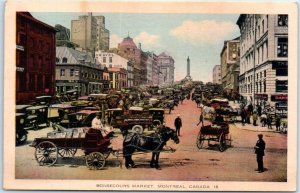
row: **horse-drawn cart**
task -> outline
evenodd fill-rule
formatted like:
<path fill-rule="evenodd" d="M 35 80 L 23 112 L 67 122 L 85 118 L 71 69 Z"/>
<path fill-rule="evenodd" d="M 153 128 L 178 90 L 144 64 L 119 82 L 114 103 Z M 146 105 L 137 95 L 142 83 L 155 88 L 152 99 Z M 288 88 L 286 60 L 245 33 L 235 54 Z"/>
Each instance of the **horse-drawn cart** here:
<path fill-rule="evenodd" d="M 109 148 L 110 143 L 110 139 L 102 136 L 101 131 L 95 129 L 89 128 L 80 128 L 64 130 L 60 125 L 54 125 L 55 131 L 48 133 L 47 137 L 39 138 L 35 138 L 35 139 L 31 146 L 35 147 L 35 158 L 39 165 L 44 166 L 51 166 L 55 164 L 58 158 L 58 155 L 62 157 L 73 157 L 77 151 L 77 149 L 82 149 L 85 154 L 86 164 L 89 169 L 101 169 L 105 166 L 105 161 L 110 154 L 110 153 L 114 153 L 112 149 L 113 148 Z"/>
<path fill-rule="evenodd" d="M 231 137 L 229 133 L 229 127 L 227 123 L 222 123 L 218 122 L 218 123 L 213 122 L 212 125 L 210 125 L 202 126 L 199 132 L 196 143 L 198 148 L 200 149 L 203 147 L 204 141 L 207 141 L 209 146 L 213 145 L 209 142 L 213 142 L 218 145 L 218 148 L 220 152 L 222 152 L 229 146 L 231 146 Z"/>

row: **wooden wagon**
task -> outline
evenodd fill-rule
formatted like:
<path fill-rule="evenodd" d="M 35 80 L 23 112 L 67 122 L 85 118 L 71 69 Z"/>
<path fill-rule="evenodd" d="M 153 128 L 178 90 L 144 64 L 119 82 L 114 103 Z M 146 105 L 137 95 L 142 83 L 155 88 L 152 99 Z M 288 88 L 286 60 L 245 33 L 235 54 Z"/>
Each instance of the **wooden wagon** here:
<path fill-rule="evenodd" d="M 105 166 L 105 161 L 109 155 L 113 152 L 112 148 L 109 148 L 110 143 L 110 139 L 102 136 L 101 131 L 95 129 L 89 128 L 78 128 L 76 129 L 71 129 L 68 131 L 60 132 L 53 131 L 55 132 L 48 133 L 47 137 L 39 138 L 35 138 L 35 139 L 31 146 L 35 148 L 35 158 L 39 165 L 44 166 L 51 166 L 55 164 L 59 156 L 64 157 L 73 157 L 77 151 L 77 149 L 82 149 L 85 154 L 86 164 L 88 168 L 96 170 L 101 169 Z M 57 125 L 53 127 L 61 127 Z"/>
<path fill-rule="evenodd" d="M 222 123 L 218 122 L 218 123 L 213 122 L 212 125 L 210 125 L 202 126 L 198 134 L 196 143 L 198 148 L 200 149 L 203 147 L 204 141 L 207 141 L 208 142 L 208 146 L 212 146 L 211 142 L 218 145 L 218 148 L 220 152 L 222 152 L 229 146 L 231 146 L 231 137 L 229 133 L 229 126 L 226 122 Z"/>

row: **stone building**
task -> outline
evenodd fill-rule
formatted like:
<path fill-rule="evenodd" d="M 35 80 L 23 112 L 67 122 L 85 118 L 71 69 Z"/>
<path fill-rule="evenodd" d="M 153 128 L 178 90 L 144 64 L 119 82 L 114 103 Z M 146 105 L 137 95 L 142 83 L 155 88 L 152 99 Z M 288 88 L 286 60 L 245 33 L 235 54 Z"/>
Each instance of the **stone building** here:
<path fill-rule="evenodd" d="M 79 46 L 74 43 L 70 41 L 70 30 L 67 28 L 59 24 L 56 24 L 55 27 L 57 29 L 56 38 L 56 45 L 57 47 L 64 46 L 72 48 L 78 47 Z"/>
<path fill-rule="evenodd" d="M 33 100 L 36 96 L 45 95 L 54 95 L 55 91 L 55 39 L 56 29 L 36 19 L 28 12 L 17 12 L 16 15 L 16 104 L 22 104 L 27 103 Z"/>
<path fill-rule="evenodd" d="M 147 58 L 146 64 L 147 76 L 147 84 L 150 85 L 158 85 L 158 65 L 157 63 L 158 57 L 155 53 L 151 52 L 147 52 L 148 57 Z"/>
<path fill-rule="evenodd" d="M 113 89 L 120 90 L 120 89 L 128 87 L 127 84 L 127 72 L 124 68 L 114 67 L 110 67 L 112 68 L 108 68 L 108 70 L 110 74 L 110 88 Z"/>
<path fill-rule="evenodd" d="M 127 74 L 127 84 L 126 82 L 127 87 L 132 87 L 133 85 L 133 65 L 132 61 L 125 58 L 114 53 L 108 52 L 99 51 L 95 52 L 95 58 L 97 62 L 101 64 L 106 66 L 108 68 L 122 68 L 126 70 Z"/>
<path fill-rule="evenodd" d="M 239 26 L 241 35 L 241 47 L 240 70 L 239 82 L 240 86 L 240 93 L 246 101 L 265 106 L 269 105 L 274 106 L 279 105 L 286 106 L 287 101 L 288 81 L 288 15 L 274 14 L 241 14 L 237 21 L 237 25 Z"/>
<path fill-rule="evenodd" d="M 64 93 L 69 90 L 76 89 L 78 90 L 79 95 L 87 95 L 91 93 L 100 92 L 104 91 L 105 85 L 109 85 L 109 80 L 104 80 L 104 72 L 108 70 L 101 65 L 97 65 L 94 60 L 91 53 L 84 52 L 70 48 L 66 47 L 56 47 L 56 89 L 57 93 Z"/>
<path fill-rule="evenodd" d="M 239 38 L 234 38 L 236 39 L 225 41 L 220 55 L 221 59 L 221 82 L 224 89 L 227 92 L 228 96 L 234 97 L 238 92 L 238 87 L 239 85 L 238 80 L 239 72 L 240 52 L 240 42 Z"/>
<path fill-rule="evenodd" d="M 216 84 L 221 84 L 221 66 L 219 65 L 215 65 L 213 69 L 213 83 Z"/>
<path fill-rule="evenodd" d="M 88 15 L 79 16 L 78 20 L 72 20 L 71 23 L 71 41 L 78 45 L 82 48 L 89 51 L 93 51 L 102 50 L 106 51 L 109 50 L 109 32 L 110 31 L 105 28 L 105 17 L 103 16 L 92 16 L 92 13 L 88 13 Z"/>
<path fill-rule="evenodd" d="M 129 37 L 124 38 L 122 42 L 118 44 L 118 48 L 111 51 L 133 62 L 133 79 L 134 77 L 133 85 L 136 86 L 140 86 L 138 85 L 142 84 L 142 76 L 147 76 L 143 74 L 142 74 L 144 67 L 142 63 L 142 51 L 137 47 L 132 38 L 128 36 Z"/>
<path fill-rule="evenodd" d="M 175 70 L 174 63 L 174 59 L 170 56 L 168 55 L 164 52 L 162 52 L 162 53 L 158 55 L 158 60 L 159 78 L 159 85 L 164 84 L 165 84 L 169 85 L 174 83 L 174 68 Z"/>

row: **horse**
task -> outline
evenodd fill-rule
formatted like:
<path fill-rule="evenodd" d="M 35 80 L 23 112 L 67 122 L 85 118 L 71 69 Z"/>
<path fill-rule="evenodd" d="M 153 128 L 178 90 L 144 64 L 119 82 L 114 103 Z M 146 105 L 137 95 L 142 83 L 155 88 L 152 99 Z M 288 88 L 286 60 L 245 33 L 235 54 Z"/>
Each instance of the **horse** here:
<path fill-rule="evenodd" d="M 125 159 L 125 166 L 127 169 L 131 167 L 132 168 L 136 168 L 136 166 L 132 159 L 132 156 L 133 152 L 137 151 L 144 152 L 152 152 L 152 158 L 150 163 L 150 167 L 152 168 L 161 169 L 158 163 L 160 152 L 166 144 L 168 140 L 172 139 L 177 145 L 179 143 L 179 139 L 177 135 L 175 130 L 168 127 L 163 127 L 159 129 L 157 134 L 154 134 L 149 136 L 141 135 L 137 133 L 129 133 L 124 137 L 123 146 L 123 156 Z"/>

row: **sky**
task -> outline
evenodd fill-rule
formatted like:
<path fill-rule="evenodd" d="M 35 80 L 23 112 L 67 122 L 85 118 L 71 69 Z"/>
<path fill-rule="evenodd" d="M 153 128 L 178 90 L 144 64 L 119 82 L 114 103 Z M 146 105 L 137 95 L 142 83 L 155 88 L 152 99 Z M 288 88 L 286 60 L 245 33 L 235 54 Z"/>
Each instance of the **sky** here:
<path fill-rule="evenodd" d="M 200 80 L 204 82 L 212 82 L 212 70 L 215 65 L 220 65 L 220 54 L 224 44 L 224 41 L 234 39 L 240 35 L 238 26 L 236 24 L 239 15 L 235 14 L 154 14 L 132 13 L 93 13 L 93 16 L 101 15 L 105 16 L 106 23 L 105 26 L 110 32 L 110 48 L 116 47 L 124 38 L 128 36 L 132 37 L 137 46 L 141 43 L 143 51 L 152 51 L 158 55 L 164 51 L 175 59 L 175 81 L 183 79 L 186 75 L 187 58 L 190 57 L 191 73 L 192 80 Z M 81 15 L 87 15 L 87 13 L 70 13 L 30 12 L 34 17 L 52 26 L 59 24 L 71 29 L 71 20 L 76 20 Z"/>

